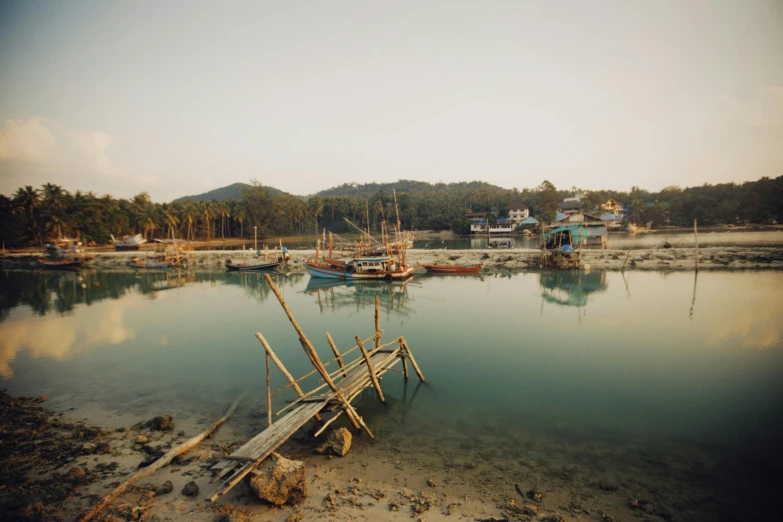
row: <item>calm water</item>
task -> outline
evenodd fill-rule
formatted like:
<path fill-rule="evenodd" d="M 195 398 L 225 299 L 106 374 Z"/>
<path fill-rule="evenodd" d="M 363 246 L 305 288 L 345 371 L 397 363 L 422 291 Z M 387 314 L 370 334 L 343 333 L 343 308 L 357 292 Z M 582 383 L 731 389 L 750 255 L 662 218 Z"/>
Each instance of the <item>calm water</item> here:
<path fill-rule="evenodd" d="M 386 338 L 404 335 L 431 385 L 420 389 L 409 411 L 408 437 L 441 437 L 433 424 L 469 432 L 491 427 L 496 437 L 513 437 L 533 431 L 546 440 L 561 440 L 579 446 L 581 440 L 640 445 L 650 451 L 667 444 L 689 444 L 734 470 L 738 462 L 753 464 L 740 469 L 751 479 L 771 444 L 772 463 L 780 464 L 779 436 L 783 434 L 783 272 L 737 272 L 674 273 L 597 271 L 585 274 L 531 272 L 502 277 L 416 277 L 406 284 L 371 283 L 350 285 L 313 284 L 306 275 L 275 278 L 297 318 L 326 360 L 330 353 L 323 334 L 328 330 L 340 347 L 351 347 L 353 336 L 371 333 L 374 297 L 379 295 Z M 258 274 L 219 273 L 147 274 L 93 272 L 80 274 L 17 271 L 0 274 L 0 371 L 3 386 L 14 394 L 48 395 L 54 409 L 91 402 L 110 410 L 131 410 L 143 416 L 160 412 L 144 410 L 159 398 L 176 407 L 213 416 L 249 384 L 258 382 L 257 399 L 261 405 L 265 361 L 254 332 L 261 331 L 292 372 L 299 375 L 311 369 L 280 306 Z M 393 399 L 413 394 L 402 386 L 402 375 L 391 373 L 383 385 Z M 273 386 L 283 385 L 282 375 L 273 370 Z"/>

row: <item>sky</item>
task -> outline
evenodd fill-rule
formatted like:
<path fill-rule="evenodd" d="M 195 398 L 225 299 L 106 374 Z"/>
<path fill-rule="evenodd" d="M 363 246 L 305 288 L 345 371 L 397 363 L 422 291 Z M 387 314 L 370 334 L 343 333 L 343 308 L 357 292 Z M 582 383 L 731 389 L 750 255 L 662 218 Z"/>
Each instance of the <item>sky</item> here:
<path fill-rule="evenodd" d="M 431 182 L 484 181 L 508 188 L 535 187 L 547 178 L 559 188 L 628 190 L 635 185 L 651 190 L 783 176 L 783 0 L 705 0 L 397 1 L 393 2 L 313 1 L 174 1 L 0 0 L 0 193 L 9 195 L 22 185 L 61 184 L 64 188 L 127 197 L 145 191 L 160 202 L 250 179 L 303 196 L 344 183 L 389 182 L 404 178 Z"/>

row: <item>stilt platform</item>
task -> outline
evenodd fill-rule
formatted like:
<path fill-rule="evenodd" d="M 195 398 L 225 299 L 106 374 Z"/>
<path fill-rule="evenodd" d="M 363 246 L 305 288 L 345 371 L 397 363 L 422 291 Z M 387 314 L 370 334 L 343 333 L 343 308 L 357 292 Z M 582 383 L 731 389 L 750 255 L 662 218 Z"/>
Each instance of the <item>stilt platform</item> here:
<path fill-rule="evenodd" d="M 265 275 L 268 284 L 279 300 L 289 319 L 299 335 L 299 341 L 315 369 L 298 379 L 294 379 L 260 333 L 255 334 L 266 351 L 268 427 L 245 444 L 212 467 L 217 473 L 212 481 L 221 480 L 220 484 L 208 499 L 212 503 L 232 488 L 301 428 L 313 418 L 323 423 L 314 436 L 321 434 L 344 413 L 355 429 L 362 429 L 372 438 L 376 438 L 351 403 L 365 390 L 372 386 L 381 402 L 385 402 L 379 379 L 402 360 L 404 378 L 408 380 L 408 361 L 423 383 L 424 378 L 404 338 L 400 337 L 382 345 L 377 296 L 375 303 L 375 334 L 364 340 L 356 336 L 356 345 L 341 353 L 328 333 L 326 337 L 335 358 L 323 363 L 312 344 L 302 331 L 282 296 L 269 275 Z M 296 391 L 299 398 L 278 411 L 275 416 L 285 415 L 273 423 L 272 396 L 290 387 Z M 270 358 L 290 383 L 273 392 L 270 385 Z M 300 388 L 299 382 L 318 373 L 324 383 L 306 393 Z M 339 367 L 329 372 L 326 367 L 336 362 Z M 321 419 L 321 414 L 332 414 L 328 420 Z M 365 346 L 367 342 L 373 342 L 369 351 Z M 346 356 L 355 354 L 348 363 Z"/>

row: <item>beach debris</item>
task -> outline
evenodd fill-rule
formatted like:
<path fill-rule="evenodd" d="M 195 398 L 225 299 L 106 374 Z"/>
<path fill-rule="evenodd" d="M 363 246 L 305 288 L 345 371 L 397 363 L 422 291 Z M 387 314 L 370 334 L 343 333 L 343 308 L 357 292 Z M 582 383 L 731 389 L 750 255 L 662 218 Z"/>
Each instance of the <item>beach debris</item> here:
<path fill-rule="evenodd" d="M 116 498 L 138 481 L 151 475 L 156 471 L 170 463 L 177 456 L 187 452 L 213 433 L 216 430 L 233 414 L 239 404 L 248 394 L 249 390 L 235 400 L 224 415 L 203 432 L 173 448 L 159 459 L 149 466 L 136 472 L 111 492 L 95 503 L 93 508 L 82 516 L 77 519 L 80 522 L 86 522 L 94 517 L 104 509 Z"/>
<path fill-rule="evenodd" d="M 164 415 L 160 416 L 157 416 L 147 423 L 148 427 L 153 431 L 166 431 L 173 430 L 175 426 L 173 416 L 171 415 Z"/>
<path fill-rule="evenodd" d="M 541 502 L 543 498 L 543 493 L 542 493 L 534 488 L 535 489 L 530 489 L 527 493 L 527 498 L 533 500 L 537 502 Z"/>
<path fill-rule="evenodd" d="M 157 495 L 162 495 L 170 493 L 173 489 L 173 484 L 169 479 L 161 484 L 153 488 L 153 492 Z"/>
<path fill-rule="evenodd" d="M 249 474 L 249 486 L 259 498 L 275 505 L 294 504 L 301 502 L 307 494 L 305 471 L 305 466 L 303 462 L 288 459 L 275 453 L 263 462 Z"/>
<path fill-rule="evenodd" d="M 199 492 L 199 488 L 195 481 L 189 481 L 183 488 L 181 492 L 184 495 L 190 497 L 197 496 Z"/>
<path fill-rule="evenodd" d="M 329 452 L 339 456 L 344 456 L 349 452 L 352 441 L 352 434 L 345 428 L 343 427 L 331 432 L 326 442 L 317 448 L 316 447 L 316 452 L 322 454 Z"/>
<path fill-rule="evenodd" d="M 432 479 L 428 479 L 427 482 L 428 486 L 432 488 L 434 488 L 438 486 L 438 484 L 434 481 Z"/>

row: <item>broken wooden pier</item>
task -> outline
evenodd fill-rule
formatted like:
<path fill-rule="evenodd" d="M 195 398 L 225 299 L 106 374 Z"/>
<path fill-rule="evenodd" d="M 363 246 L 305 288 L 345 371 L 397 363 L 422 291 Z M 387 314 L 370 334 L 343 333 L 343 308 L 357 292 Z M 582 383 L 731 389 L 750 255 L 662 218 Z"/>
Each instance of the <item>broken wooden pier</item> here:
<path fill-rule="evenodd" d="M 364 339 L 356 335 L 354 346 L 342 352 L 336 346 L 330 334 L 326 333 L 327 342 L 335 357 L 324 363 L 297 322 L 279 290 L 269 275 L 265 275 L 266 281 L 277 298 L 298 335 L 300 344 L 315 369 L 295 380 L 260 332 L 256 336 L 265 350 L 267 395 L 268 427 L 231 454 L 226 456 L 212 468 L 218 472 L 213 481 L 220 480 L 220 484 L 208 500 L 213 501 L 230 490 L 297 431 L 313 418 L 322 423 L 314 436 L 319 436 L 331 424 L 344 414 L 356 430 L 364 430 L 371 439 L 375 436 L 351 403 L 365 390 L 372 387 L 381 402 L 386 402 L 380 383 L 381 376 L 390 371 L 400 371 L 393 368 L 401 361 L 404 378 L 408 379 L 408 362 L 421 381 L 425 380 L 405 339 L 401 336 L 383 344 L 380 326 L 378 298 L 375 298 L 375 313 L 374 334 Z M 273 415 L 279 419 L 273 422 L 272 396 L 292 387 L 299 397 Z M 270 359 L 290 383 L 272 392 L 270 383 Z M 301 382 L 317 373 L 324 382 L 306 393 L 301 387 Z M 321 414 L 330 416 L 327 420 Z"/>

